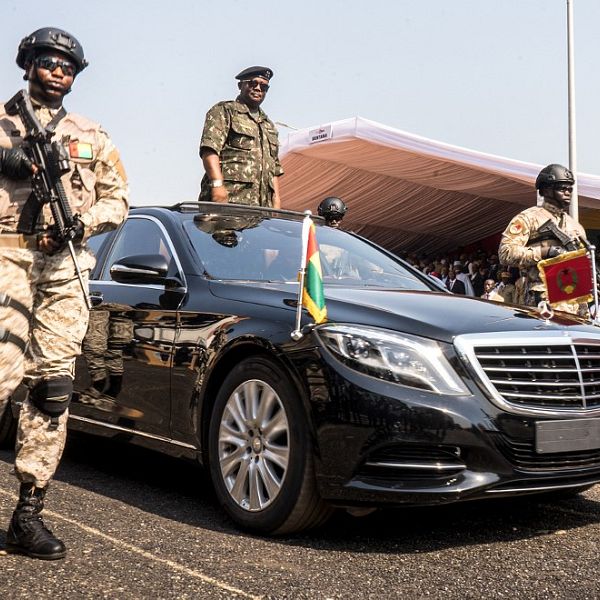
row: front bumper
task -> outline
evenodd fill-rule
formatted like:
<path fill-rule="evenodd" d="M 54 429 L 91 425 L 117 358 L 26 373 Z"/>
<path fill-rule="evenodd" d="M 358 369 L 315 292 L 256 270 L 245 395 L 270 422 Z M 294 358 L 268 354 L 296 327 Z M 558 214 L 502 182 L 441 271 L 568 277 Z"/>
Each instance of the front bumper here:
<path fill-rule="evenodd" d="M 322 498 L 339 505 L 432 505 L 497 496 L 512 496 L 579 487 L 600 482 L 600 449 L 572 452 L 540 454 L 535 451 L 535 422 L 542 418 L 507 413 L 490 401 L 457 362 L 455 366 L 471 392 L 470 396 L 442 396 L 393 384 L 357 373 L 326 355 L 321 355 L 320 360 L 312 363 L 310 382 L 311 409 L 318 453 L 317 478 Z"/>

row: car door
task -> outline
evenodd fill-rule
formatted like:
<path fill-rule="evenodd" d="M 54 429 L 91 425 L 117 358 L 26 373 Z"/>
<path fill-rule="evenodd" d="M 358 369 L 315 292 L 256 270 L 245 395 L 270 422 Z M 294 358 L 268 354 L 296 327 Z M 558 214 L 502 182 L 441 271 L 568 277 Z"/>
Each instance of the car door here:
<path fill-rule="evenodd" d="M 147 215 L 134 215 L 129 217 L 116 235 L 96 279 L 90 282 L 90 293 L 94 307 L 90 313 L 90 324 L 82 346 L 82 355 L 78 362 L 73 411 L 77 416 L 135 431 L 162 437 L 170 437 L 171 393 L 171 374 L 177 303 L 163 284 L 129 283 L 118 282 L 112 269 L 127 257 L 137 256 L 160 255 L 165 258 L 170 278 L 184 280 L 183 273 L 172 242 L 165 228 L 157 218 Z"/>

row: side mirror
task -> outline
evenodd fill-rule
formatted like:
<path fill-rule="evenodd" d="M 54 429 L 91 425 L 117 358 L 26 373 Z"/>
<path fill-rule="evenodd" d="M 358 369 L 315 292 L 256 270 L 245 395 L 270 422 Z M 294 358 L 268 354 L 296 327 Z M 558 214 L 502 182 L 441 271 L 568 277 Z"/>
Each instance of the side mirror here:
<path fill-rule="evenodd" d="M 166 280 L 169 266 L 167 259 L 162 254 L 148 254 L 146 255 L 133 255 L 121 258 L 111 266 L 110 270 L 111 278 L 115 281 L 120 283 L 135 284 L 153 284 L 164 285 Z"/>

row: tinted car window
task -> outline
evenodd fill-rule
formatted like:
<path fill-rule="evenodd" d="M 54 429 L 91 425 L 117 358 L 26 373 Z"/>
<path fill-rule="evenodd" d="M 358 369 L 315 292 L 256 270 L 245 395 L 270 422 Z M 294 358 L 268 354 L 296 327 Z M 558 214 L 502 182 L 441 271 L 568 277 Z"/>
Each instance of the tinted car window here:
<path fill-rule="evenodd" d="M 301 240 L 302 222 L 275 218 L 199 215 L 185 222 L 186 231 L 209 277 L 226 280 L 237 279 L 297 283 L 301 257 Z M 363 287 L 376 286 L 418 290 L 432 290 L 434 286 L 425 283 L 401 263 L 359 239 L 345 232 L 324 226 L 317 226 L 317 239 L 320 247 L 323 276 L 325 284 Z"/>
<path fill-rule="evenodd" d="M 105 263 L 101 278 L 103 280 L 111 280 L 110 268 L 114 263 L 127 256 L 150 254 L 161 254 L 172 264 L 173 256 L 166 238 L 162 230 L 157 223 L 149 219 L 139 218 L 130 218 L 123 225 Z"/>

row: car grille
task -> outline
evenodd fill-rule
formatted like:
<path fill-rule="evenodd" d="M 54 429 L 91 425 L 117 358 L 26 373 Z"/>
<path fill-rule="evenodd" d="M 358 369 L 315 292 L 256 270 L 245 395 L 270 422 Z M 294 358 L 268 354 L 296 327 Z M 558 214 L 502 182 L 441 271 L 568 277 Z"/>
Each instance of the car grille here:
<path fill-rule="evenodd" d="M 545 454 L 536 453 L 533 441 L 518 441 L 502 435 L 497 441 L 498 446 L 504 456 L 518 469 L 526 471 L 562 471 L 574 469 L 589 469 L 600 470 L 600 450 L 591 450 Z"/>
<path fill-rule="evenodd" d="M 492 392 L 492 397 L 501 400 L 502 405 L 537 411 L 584 412 L 600 409 L 600 336 L 591 335 L 579 340 L 569 335 L 549 335 L 545 332 L 531 332 L 527 337 L 514 335 L 514 342 L 509 333 L 492 342 L 487 335 L 482 343 L 478 343 L 477 336 L 463 336 L 471 339 L 468 345 L 468 359 L 477 372 L 485 386 Z"/>

